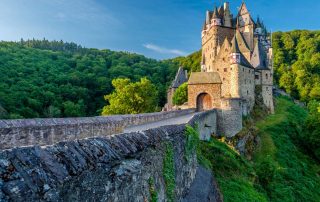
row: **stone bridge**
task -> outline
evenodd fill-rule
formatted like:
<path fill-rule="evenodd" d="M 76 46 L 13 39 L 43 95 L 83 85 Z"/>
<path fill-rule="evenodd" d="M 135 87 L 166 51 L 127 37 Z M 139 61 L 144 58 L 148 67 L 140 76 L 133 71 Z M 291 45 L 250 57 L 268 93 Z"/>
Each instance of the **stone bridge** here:
<path fill-rule="evenodd" d="M 86 118 L 13 120 L 0 120 L 1 151 L 0 156 L 0 201 L 151 201 L 152 194 L 157 193 L 158 201 L 168 201 L 168 191 L 164 176 L 167 172 L 174 172 L 174 197 L 178 202 L 183 200 L 196 176 L 197 167 L 196 154 L 187 157 L 185 149 L 185 130 L 186 124 L 197 125 L 202 139 L 207 139 L 217 132 L 217 112 L 214 110 L 198 113 L 193 110 L 183 110 L 179 111 L 134 115 Z M 170 171 L 166 170 L 165 161 L 172 158 L 173 165 Z"/>

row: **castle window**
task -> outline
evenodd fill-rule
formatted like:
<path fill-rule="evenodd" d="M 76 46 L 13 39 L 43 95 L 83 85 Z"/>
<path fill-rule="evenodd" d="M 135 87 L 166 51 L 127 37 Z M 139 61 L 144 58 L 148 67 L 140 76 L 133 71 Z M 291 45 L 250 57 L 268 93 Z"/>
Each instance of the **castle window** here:
<path fill-rule="evenodd" d="M 259 75 L 255 75 L 255 79 L 259 80 L 257 79 L 259 79 Z"/>
<path fill-rule="evenodd" d="M 224 72 L 227 72 L 227 68 L 224 68 Z"/>
<path fill-rule="evenodd" d="M 229 69 L 232 71 L 232 68 Z"/>
<path fill-rule="evenodd" d="M 250 69 L 249 72 L 250 73 L 251 73 Z"/>
<path fill-rule="evenodd" d="M 266 79 L 268 79 L 268 74 L 266 74 Z"/>
<path fill-rule="evenodd" d="M 247 91 L 247 95 L 249 95 L 248 89 Z"/>
<path fill-rule="evenodd" d="M 223 78 L 223 81 L 225 81 L 225 78 Z"/>

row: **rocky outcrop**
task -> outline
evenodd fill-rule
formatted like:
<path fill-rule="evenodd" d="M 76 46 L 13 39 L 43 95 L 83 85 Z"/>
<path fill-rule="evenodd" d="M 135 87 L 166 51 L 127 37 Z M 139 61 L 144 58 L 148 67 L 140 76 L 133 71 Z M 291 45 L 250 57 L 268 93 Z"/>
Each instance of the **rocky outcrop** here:
<path fill-rule="evenodd" d="M 183 198 L 182 202 L 206 202 L 204 201 L 213 202 L 222 202 L 223 198 L 221 193 L 218 187 L 215 179 L 211 171 L 206 169 L 201 166 L 199 166 L 194 180 L 187 195 Z"/>

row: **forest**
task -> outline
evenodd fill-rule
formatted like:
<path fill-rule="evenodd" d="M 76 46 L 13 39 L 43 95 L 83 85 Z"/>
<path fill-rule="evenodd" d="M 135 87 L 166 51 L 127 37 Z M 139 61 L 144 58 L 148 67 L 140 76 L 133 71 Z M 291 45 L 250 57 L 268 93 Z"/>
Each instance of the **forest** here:
<path fill-rule="evenodd" d="M 301 133 L 297 138 L 297 143 L 301 145 L 318 159 L 320 159 L 320 151 L 319 147 L 320 141 L 320 31 L 316 31 L 296 30 L 297 31 L 285 32 L 277 32 L 273 34 L 274 61 L 275 77 L 275 82 L 294 98 L 307 103 L 309 115 L 305 121 L 304 133 Z"/>
<path fill-rule="evenodd" d="M 113 91 L 112 80 L 116 78 L 127 78 L 133 81 L 138 81 L 144 77 L 150 80 L 157 90 L 156 104 L 160 110 L 166 101 L 166 90 L 170 84 L 174 77 L 178 67 L 178 63 L 170 60 L 164 61 L 159 61 L 147 58 L 141 55 L 125 52 L 116 52 L 108 50 L 101 50 L 84 48 L 74 43 L 66 43 L 62 41 L 34 40 L 22 40 L 18 42 L 0 42 L 0 118 L 14 119 L 19 118 L 60 117 L 68 117 L 91 116 L 100 115 L 104 106 L 108 104 L 103 96 L 109 94 Z"/>

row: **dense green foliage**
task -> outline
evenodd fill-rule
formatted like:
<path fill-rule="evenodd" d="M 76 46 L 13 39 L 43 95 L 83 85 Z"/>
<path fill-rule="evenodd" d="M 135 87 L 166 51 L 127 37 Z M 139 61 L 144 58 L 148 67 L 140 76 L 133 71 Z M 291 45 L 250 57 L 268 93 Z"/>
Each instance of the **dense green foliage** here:
<path fill-rule="evenodd" d="M 145 76 L 156 86 L 158 93 L 156 106 L 163 106 L 166 101 L 166 89 L 173 79 L 177 69 L 178 65 L 170 61 L 159 61 L 135 54 L 105 50 L 90 49 L 84 48 L 73 43 L 64 43 L 60 41 L 56 41 L 50 42 L 46 40 L 39 41 L 35 40 L 30 41 L 12 42 L 0 42 L 0 107 L 0 118 L 23 118 L 46 117 L 92 116 L 100 114 L 103 106 L 107 104 L 102 96 L 112 93 L 113 89 L 111 82 L 114 78 L 123 77 L 131 79 L 133 81 L 138 81 Z"/>
<path fill-rule="evenodd" d="M 111 94 L 105 96 L 106 101 L 110 104 L 103 108 L 102 115 L 125 114 L 131 114 L 148 113 L 156 111 L 157 107 L 157 92 L 156 88 L 147 78 L 143 78 L 138 82 L 132 82 L 128 79 L 119 78 L 113 80 L 112 84 L 115 89 Z"/>
<path fill-rule="evenodd" d="M 309 114 L 306 121 L 305 128 L 305 132 L 300 135 L 298 141 L 300 145 L 304 146 L 304 148 L 308 151 L 316 158 L 320 161 L 320 146 L 319 148 L 320 142 L 320 109 L 319 111 L 320 103 L 314 100 L 309 102 L 308 106 L 309 112 Z"/>
<path fill-rule="evenodd" d="M 171 142 L 166 144 L 166 150 L 163 163 L 163 175 L 166 187 L 166 192 L 167 200 L 170 202 L 176 201 L 175 200 L 175 170 L 174 159 L 173 142 L 172 144 Z"/>
<path fill-rule="evenodd" d="M 201 60 L 201 56 L 202 52 L 201 50 L 196 52 L 195 52 L 190 55 L 186 57 L 179 57 L 172 59 L 173 62 L 178 64 L 186 69 L 189 73 L 192 72 L 200 72 L 201 70 L 201 65 L 200 67 Z"/>
<path fill-rule="evenodd" d="M 189 84 L 185 83 L 181 85 L 175 92 L 173 96 L 173 104 L 176 105 L 181 105 L 187 102 L 188 100 L 188 85 Z"/>
<path fill-rule="evenodd" d="M 307 117 L 307 112 L 286 98 L 277 98 L 276 106 L 276 113 L 265 118 L 256 123 L 259 135 L 261 138 L 261 144 L 252 161 L 246 160 L 223 142 L 213 139 L 209 142 L 201 142 L 199 155 L 206 166 L 212 169 L 216 177 L 224 197 L 224 201 L 316 201 L 320 201 L 320 179 L 319 175 L 320 169 L 320 165 L 307 155 L 305 153 L 303 149 L 295 144 L 299 141 L 299 137 L 304 133 L 301 123 L 303 123 Z"/>
<path fill-rule="evenodd" d="M 279 84 L 279 86 L 283 88 L 292 96 L 297 99 L 299 99 L 308 103 L 309 115 L 306 121 L 306 133 L 301 134 L 299 138 L 299 144 L 305 146 L 305 149 L 309 150 L 316 158 L 320 159 L 320 151 L 319 147 L 320 139 L 320 115 L 319 111 L 320 101 L 320 31 L 310 31 L 302 30 L 304 31 L 280 32 L 273 33 L 273 44 L 275 56 L 274 55 L 275 76 L 276 80 Z"/>
<path fill-rule="evenodd" d="M 279 32 L 273 33 L 274 63 L 276 80 L 282 88 L 283 88 L 294 97 L 304 101 L 309 101 L 315 99 L 320 101 L 320 31 L 310 31 L 303 30 L 303 31 Z"/>
<path fill-rule="evenodd" d="M 192 127 L 188 125 L 187 124 L 185 134 L 186 138 L 185 151 L 185 155 L 188 161 L 189 160 L 190 160 L 191 155 L 196 153 L 193 152 L 196 152 L 198 148 L 198 146 L 200 142 L 199 134 L 198 134 L 197 130 Z"/>

